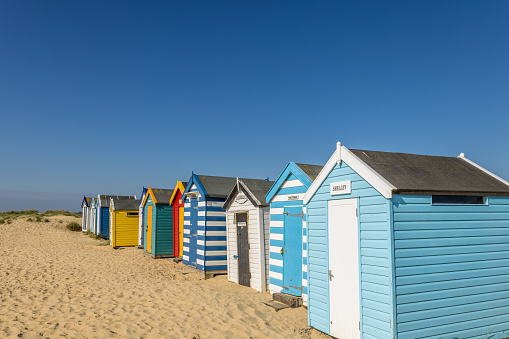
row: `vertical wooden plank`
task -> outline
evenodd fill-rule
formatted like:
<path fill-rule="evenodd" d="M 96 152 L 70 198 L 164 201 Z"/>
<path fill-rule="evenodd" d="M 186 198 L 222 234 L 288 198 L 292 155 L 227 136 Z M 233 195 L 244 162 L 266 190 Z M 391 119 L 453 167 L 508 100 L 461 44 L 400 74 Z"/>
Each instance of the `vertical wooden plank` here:
<path fill-rule="evenodd" d="M 237 245 L 239 284 L 245 286 L 250 287 L 250 274 L 249 261 L 248 220 L 248 213 L 238 213 L 236 214 L 237 240 Z"/>

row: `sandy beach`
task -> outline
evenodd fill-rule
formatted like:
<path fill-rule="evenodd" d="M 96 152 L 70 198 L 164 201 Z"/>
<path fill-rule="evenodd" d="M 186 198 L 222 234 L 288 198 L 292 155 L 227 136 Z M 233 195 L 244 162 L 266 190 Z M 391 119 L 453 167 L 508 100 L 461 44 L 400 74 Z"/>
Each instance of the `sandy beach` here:
<path fill-rule="evenodd" d="M 71 221 L 82 221 L 73 217 L 56 216 L 49 218 L 50 222 L 28 222 L 22 217 L 9 224 L 0 224 L 0 237 L 2 244 L 0 251 L 0 337 L 15 338 L 53 338 L 57 337 L 78 338 L 105 338 L 109 337 L 138 338 L 311 338 L 325 337 L 316 331 L 307 329 L 307 314 L 305 308 L 287 309 L 276 312 L 262 303 L 272 298 L 269 293 L 262 293 L 227 281 L 225 275 L 202 281 L 199 274 L 179 263 L 174 263 L 172 259 L 153 259 L 143 254 L 143 250 L 132 248 L 113 249 L 102 240 L 94 239 L 79 232 L 72 232 L 65 229 L 65 224 Z"/>

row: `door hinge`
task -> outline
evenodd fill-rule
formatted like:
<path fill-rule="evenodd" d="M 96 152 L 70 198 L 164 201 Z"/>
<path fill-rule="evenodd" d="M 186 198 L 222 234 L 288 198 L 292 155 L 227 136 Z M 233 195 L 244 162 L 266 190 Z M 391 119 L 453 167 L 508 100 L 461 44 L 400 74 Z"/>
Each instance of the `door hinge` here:
<path fill-rule="evenodd" d="M 288 290 L 289 290 L 289 287 L 283 286 L 282 287 L 283 289 Z"/>
<path fill-rule="evenodd" d="M 289 287 L 299 290 L 302 292 L 303 291 L 303 287 L 298 287 L 290 285 Z"/>
<path fill-rule="evenodd" d="M 359 322 L 359 331 L 360 329 L 360 320 Z"/>
<path fill-rule="evenodd" d="M 358 217 L 358 209 L 356 209 L 356 217 Z"/>
<path fill-rule="evenodd" d="M 290 215 L 290 212 L 283 212 L 283 215 Z"/>
<path fill-rule="evenodd" d="M 302 213 L 298 214 L 293 214 L 289 216 L 294 216 L 303 218 L 304 216 L 304 214 Z"/>

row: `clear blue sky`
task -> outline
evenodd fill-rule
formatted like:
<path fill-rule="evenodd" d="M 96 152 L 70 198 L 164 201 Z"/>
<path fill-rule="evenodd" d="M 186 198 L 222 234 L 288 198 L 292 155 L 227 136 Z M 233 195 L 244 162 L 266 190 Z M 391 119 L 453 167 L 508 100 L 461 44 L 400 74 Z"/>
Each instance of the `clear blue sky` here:
<path fill-rule="evenodd" d="M 143 186 L 173 188 L 177 180 L 188 180 L 192 171 L 201 174 L 275 179 L 288 161 L 325 164 L 339 139 L 348 148 L 453 156 L 465 151 L 467 157 L 509 180 L 509 1 L 403 1 L 399 2 L 291 1 L 234 1 L 1 1 L 0 6 L 0 153 L 0 210 L 21 209 L 80 209 L 82 195 L 113 194 L 139 194 Z"/>

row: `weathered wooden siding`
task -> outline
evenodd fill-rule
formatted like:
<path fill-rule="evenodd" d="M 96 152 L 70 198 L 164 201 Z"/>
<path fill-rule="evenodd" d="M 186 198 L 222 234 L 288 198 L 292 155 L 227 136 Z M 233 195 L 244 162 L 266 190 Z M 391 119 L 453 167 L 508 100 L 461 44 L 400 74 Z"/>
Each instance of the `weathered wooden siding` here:
<path fill-rule="evenodd" d="M 112 245 L 114 247 L 133 246 L 137 246 L 138 224 L 138 215 L 128 216 L 127 213 L 139 213 L 136 209 L 135 211 L 114 211 L 115 216 L 113 226 L 114 237 L 114 241 Z"/>
<path fill-rule="evenodd" d="M 343 162 L 334 168 L 306 206 L 307 211 L 308 275 L 308 287 L 309 295 L 308 316 L 310 325 L 326 333 L 330 333 L 330 302 L 336 302 L 329 299 L 328 256 L 327 201 L 337 199 L 358 198 L 358 203 L 360 251 L 360 294 L 361 326 L 364 339 L 379 338 L 393 338 L 393 331 L 391 327 L 394 322 L 393 316 L 392 279 L 392 266 L 390 238 L 390 203 L 377 191 L 347 165 Z M 330 183 L 341 181 L 351 180 L 351 194 L 330 196 Z M 343 257 L 336 260 L 345 260 Z"/>
<path fill-rule="evenodd" d="M 506 337 L 509 333 L 509 197 L 489 197 L 486 205 L 431 205 L 431 196 L 397 196 L 393 197 L 397 319 L 398 339 L 417 338 L 484 338 L 489 332 L 490 338 Z"/>
<path fill-rule="evenodd" d="M 228 209 L 226 214 L 227 218 L 228 260 L 228 280 L 238 283 L 237 241 L 237 226 L 235 222 L 235 213 L 248 212 L 249 264 L 251 276 L 250 282 L 250 286 L 258 291 L 263 292 L 267 290 L 268 284 L 268 252 L 264 249 L 268 249 L 269 233 L 268 221 L 264 225 L 264 216 L 268 214 L 268 207 L 264 208 L 256 208 L 249 200 L 243 204 L 239 204 L 234 198 L 232 203 Z M 259 244 L 261 239 L 264 244 Z"/>
<path fill-rule="evenodd" d="M 173 211 L 172 206 L 166 205 L 157 204 L 155 210 L 154 220 L 155 222 L 153 228 L 152 241 L 153 247 L 152 254 L 157 255 L 173 255 Z"/>

